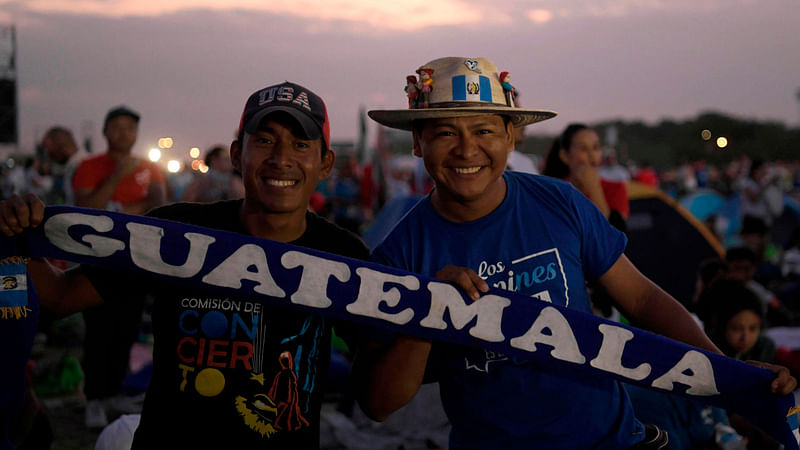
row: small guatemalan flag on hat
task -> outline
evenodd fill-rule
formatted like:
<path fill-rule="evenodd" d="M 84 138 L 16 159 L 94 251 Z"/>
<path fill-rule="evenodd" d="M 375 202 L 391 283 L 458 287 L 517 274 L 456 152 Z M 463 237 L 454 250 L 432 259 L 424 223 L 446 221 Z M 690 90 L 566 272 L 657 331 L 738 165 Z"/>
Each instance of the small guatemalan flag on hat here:
<path fill-rule="evenodd" d="M 453 101 L 473 101 L 492 102 L 492 94 L 491 83 L 488 77 L 481 75 L 470 75 L 459 75 L 452 77 L 452 95 Z"/>

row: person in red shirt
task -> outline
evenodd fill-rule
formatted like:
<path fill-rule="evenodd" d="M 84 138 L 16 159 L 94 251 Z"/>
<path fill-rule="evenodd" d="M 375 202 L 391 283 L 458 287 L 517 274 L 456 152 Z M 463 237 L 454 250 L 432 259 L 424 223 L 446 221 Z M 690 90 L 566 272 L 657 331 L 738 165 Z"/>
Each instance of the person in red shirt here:
<path fill-rule="evenodd" d="M 166 183 L 162 171 L 153 163 L 132 155 L 132 149 L 138 134 L 139 114 L 123 105 L 110 110 L 106 115 L 103 131 L 108 144 L 107 153 L 85 158 L 76 170 L 73 180 L 73 187 L 76 206 L 110 210 L 139 215 L 166 202 Z M 121 395 L 123 381 L 128 369 L 130 351 L 139 331 L 144 302 L 143 298 L 128 302 L 109 302 L 84 310 L 85 333 L 83 366 L 85 374 L 84 392 L 87 399 L 85 423 L 88 428 L 101 428 L 108 424 L 106 409 L 113 409 L 121 413 L 138 412 L 139 405 L 132 404 L 127 397 Z"/>
<path fill-rule="evenodd" d="M 634 178 L 635 181 L 657 188 L 659 186 L 659 182 L 658 175 L 651 165 L 645 161 L 639 169 Z"/>
<path fill-rule="evenodd" d="M 118 211 L 130 214 L 142 214 L 155 207 L 164 204 L 166 200 L 166 189 L 165 178 L 162 172 L 155 164 L 132 155 L 132 149 L 137 137 L 139 117 L 138 113 L 123 106 L 108 111 L 103 128 L 108 145 L 107 153 L 89 157 L 80 164 L 73 179 L 73 187 L 77 206 Z"/>

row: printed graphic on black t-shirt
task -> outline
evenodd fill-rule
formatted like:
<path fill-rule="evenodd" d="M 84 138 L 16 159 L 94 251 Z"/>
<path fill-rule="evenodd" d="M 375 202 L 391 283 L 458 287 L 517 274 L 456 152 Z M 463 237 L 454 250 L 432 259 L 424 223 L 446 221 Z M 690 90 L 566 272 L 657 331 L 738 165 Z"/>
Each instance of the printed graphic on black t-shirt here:
<path fill-rule="evenodd" d="M 307 316 L 301 320 L 288 320 L 287 314 L 265 312 L 261 304 L 243 300 L 209 297 L 193 297 L 180 299 L 180 311 L 176 325 L 179 332 L 176 349 L 178 380 L 177 389 L 192 396 L 208 398 L 224 395 L 233 397 L 236 403 L 229 406 L 236 409 L 246 427 L 268 439 L 279 431 L 296 431 L 309 426 L 309 410 L 317 383 L 315 370 L 324 338 L 324 321 L 321 317 Z"/>

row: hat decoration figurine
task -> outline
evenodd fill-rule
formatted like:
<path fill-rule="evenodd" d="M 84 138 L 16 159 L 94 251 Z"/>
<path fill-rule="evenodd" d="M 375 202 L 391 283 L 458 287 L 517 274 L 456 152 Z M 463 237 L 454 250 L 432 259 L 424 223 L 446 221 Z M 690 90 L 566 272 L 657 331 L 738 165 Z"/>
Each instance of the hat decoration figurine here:
<path fill-rule="evenodd" d="M 515 107 L 516 90 L 510 83 L 511 78 L 509 72 L 505 71 L 500 72 L 499 78 L 508 106 Z"/>
<path fill-rule="evenodd" d="M 416 108 L 417 106 L 419 95 L 419 90 L 417 87 L 417 79 L 415 75 L 408 75 L 406 78 L 407 84 L 405 88 L 408 98 L 408 104 L 410 109 Z"/>
<path fill-rule="evenodd" d="M 417 108 L 429 108 L 430 94 L 432 90 L 433 79 L 432 77 L 434 69 L 428 66 L 421 66 L 416 72 L 420 77 L 417 85 L 419 92 L 419 96 L 417 106 Z"/>

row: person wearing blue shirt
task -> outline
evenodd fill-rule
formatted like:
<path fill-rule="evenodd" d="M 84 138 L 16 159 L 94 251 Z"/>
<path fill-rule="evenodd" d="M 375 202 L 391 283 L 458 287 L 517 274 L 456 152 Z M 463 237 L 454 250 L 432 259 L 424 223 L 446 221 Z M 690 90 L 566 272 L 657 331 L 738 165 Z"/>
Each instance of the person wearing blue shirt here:
<path fill-rule="evenodd" d="M 584 282 L 597 281 L 608 291 L 618 306 L 636 325 L 719 354 L 718 350 L 678 302 L 640 273 L 623 254 L 627 241 L 583 195 L 566 182 L 528 174 L 504 172 L 508 155 L 513 150 L 513 129 L 553 117 L 553 112 L 512 107 L 504 96 L 498 68 L 487 59 L 447 57 L 423 65 L 431 71 L 431 93 L 427 108 L 369 111 L 370 118 L 386 126 L 413 131 L 413 154 L 421 158 L 436 187 L 403 218 L 373 253 L 374 261 L 454 283 L 476 302 L 492 286 L 589 313 L 591 309 Z M 478 348 L 465 348 L 401 335 L 362 351 L 353 367 L 359 382 L 357 397 L 362 408 L 373 419 L 382 420 L 413 398 L 427 374 L 439 381 L 443 406 L 452 425 L 449 448 L 667 448 L 667 435 L 653 426 L 646 429 L 635 417 L 628 396 L 617 381 L 579 376 Z M 784 368 L 777 368 L 780 391 L 790 392 L 797 383 Z"/>

